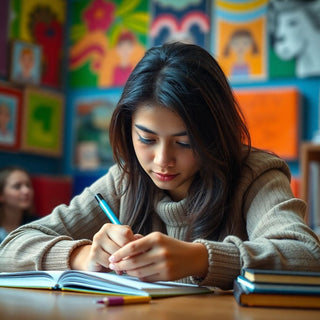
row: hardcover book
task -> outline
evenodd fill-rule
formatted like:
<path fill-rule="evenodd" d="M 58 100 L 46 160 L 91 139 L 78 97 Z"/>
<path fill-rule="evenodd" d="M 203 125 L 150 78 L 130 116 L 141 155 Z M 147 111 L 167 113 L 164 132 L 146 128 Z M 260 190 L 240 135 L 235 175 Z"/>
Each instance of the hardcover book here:
<path fill-rule="evenodd" d="M 313 285 L 293 284 L 285 283 L 287 284 L 274 283 L 252 282 L 242 276 L 238 276 L 237 281 L 239 283 L 246 288 L 249 292 L 260 293 L 268 293 L 275 294 L 273 293 L 286 294 L 300 294 L 309 295 L 316 294 L 320 295 L 320 285 Z"/>
<path fill-rule="evenodd" d="M 248 269 L 243 269 L 242 274 L 244 277 L 252 282 L 276 283 L 293 284 L 303 284 L 320 285 L 320 272 L 312 272 L 296 271 L 274 270 L 249 269 Z"/>
<path fill-rule="evenodd" d="M 270 307 L 293 308 L 309 308 L 320 309 L 320 295 L 289 294 L 273 293 L 258 293 L 250 292 L 247 287 L 244 286 L 236 280 L 234 282 L 234 296 L 239 305 L 243 306 L 252 307 Z"/>

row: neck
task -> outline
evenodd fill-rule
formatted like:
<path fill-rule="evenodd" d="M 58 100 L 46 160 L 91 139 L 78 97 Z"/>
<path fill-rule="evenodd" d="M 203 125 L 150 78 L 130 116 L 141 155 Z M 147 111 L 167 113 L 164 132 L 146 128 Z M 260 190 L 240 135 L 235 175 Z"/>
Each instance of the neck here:
<path fill-rule="evenodd" d="M 10 213 L 9 210 L 7 208 L 3 208 L 3 217 L 1 225 L 6 231 L 10 232 L 18 227 L 22 224 L 23 212 L 23 210 L 17 210 L 19 209 L 14 210 L 10 209 Z"/>
<path fill-rule="evenodd" d="M 302 54 L 298 57 L 297 58 L 297 64 L 296 71 L 297 75 L 302 77 L 310 75 L 316 75 L 319 73 L 320 69 L 320 63 L 319 59 L 317 55 L 320 49 L 320 36 L 315 35 L 314 40 L 315 41 L 309 41 L 309 42 L 305 44 L 305 48 L 303 54 Z"/>

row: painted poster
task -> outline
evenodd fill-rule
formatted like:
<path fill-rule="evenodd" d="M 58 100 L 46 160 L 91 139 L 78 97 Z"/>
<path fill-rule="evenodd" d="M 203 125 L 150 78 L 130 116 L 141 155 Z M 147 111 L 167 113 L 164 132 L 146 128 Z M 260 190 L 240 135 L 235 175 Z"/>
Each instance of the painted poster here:
<path fill-rule="evenodd" d="M 61 94 L 46 90 L 30 87 L 25 90 L 24 97 L 24 120 L 21 150 L 38 154 L 50 156 L 61 156 L 62 152 L 64 124 L 64 99 Z"/>
<path fill-rule="evenodd" d="M 215 31 L 213 36 L 215 41 L 215 46 L 214 51 L 218 61 L 228 78 L 232 81 L 248 81 L 266 78 L 266 24 L 267 0 L 261 0 L 257 1 L 247 0 L 242 1 L 234 0 L 216 0 L 212 18 L 215 19 Z"/>
<path fill-rule="evenodd" d="M 199 45 L 209 50 L 210 48 L 210 9 L 212 1 L 210 0 L 183 0 L 179 1 L 165 0 L 153 0 L 151 3 L 151 11 L 152 19 L 150 31 L 150 41 L 151 46 L 160 45 L 166 42 L 175 41 L 182 41 Z"/>
<path fill-rule="evenodd" d="M 112 114 L 121 94 L 122 89 L 94 89 L 90 90 L 73 91 L 70 98 L 73 109 L 74 129 L 72 133 L 72 145 L 74 149 L 73 154 L 73 168 L 88 171 L 96 170 L 109 167 L 113 161 L 113 157 L 108 134 L 109 126 Z"/>
<path fill-rule="evenodd" d="M 87 87 L 91 88 L 100 87 L 120 87 L 124 85 L 133 68 L 142 57 L 146 49 L 149 21 L 148 0 L 92 0 L 88 1 L 80 0 L 71 0 L 71 41 L 69 53 L 69 84 L 71 88 L 80 88 Z"/>
<path fill-rule="evenodd" d="M 25 41 L 15 40 L 12 46 L 11 57 L 10 80 L 17 83 L 22 84 L 39 84 L 41 77 L 41 64 L 42 50 L 41 46 L 26 42 Z"/>
<path fill-rule="evenodd" d="M 252 146 L 270 151 L 287 160 L 296 160 L 298 156 L 300 117 L 299 112 L 299 93 L 297 89 L 293 87 L 286 87 L 280 88 L 253 88 L 239 89 L 235 90 L 235 96 L 244 115 L 251 137 Z"/>
<path fill-rule="evenodd" d="M 320 76 L 320 61 L 319 57 L 320 47 L 320 0 L 304 1 L 293 0 L 289 1 L 270 0 L 268 10 L 268 30 L 270 46 L 269 59 L 269 72 L 270 78 L 285 77 L 295 77 L 302 78 L 310 76 Z"/>
<path fill-rule="evenodd" d="M 22 90 L 14 88 L 6 84 L 1 83 L 0 86 L 0 149 L 11 150 L 18 150 L 20 145 L 21 126 L 22 112 Z"/>
<path fill-rule="evenodd" d="M 12 39 L 18 39 L 39 44 L 42 48 L 42 72 L 41 83 L 53 87 L 59 87 L 61 83 L 62 62 L 64 38 L 64 28 L 66 12 L 66 1 L 62 0 L 11 0 L 11 14 L 12 18 L 10 22 L 10 35 Z"/>

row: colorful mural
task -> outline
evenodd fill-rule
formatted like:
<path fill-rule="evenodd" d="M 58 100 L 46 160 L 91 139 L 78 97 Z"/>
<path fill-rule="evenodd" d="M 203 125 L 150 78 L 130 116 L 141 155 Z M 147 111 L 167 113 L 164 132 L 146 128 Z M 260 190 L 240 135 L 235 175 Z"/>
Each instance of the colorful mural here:
<path fill-rule="evenodd" d="M 69 65 L 70 71 L 69 84 L 71 88 L 91 87 L 114 87 L 123 86 L 132 70 L 136 64 L 142 57 L 146 49 L 148 26 L 149 22 L 148 1 L 144 0 L 127 0 L 123 1 L 117 0 L 110 1 L 104 0 L 81 1 L 77 0 L 73 0 L 71 7 L 71 42 L 69 54 Z"/>

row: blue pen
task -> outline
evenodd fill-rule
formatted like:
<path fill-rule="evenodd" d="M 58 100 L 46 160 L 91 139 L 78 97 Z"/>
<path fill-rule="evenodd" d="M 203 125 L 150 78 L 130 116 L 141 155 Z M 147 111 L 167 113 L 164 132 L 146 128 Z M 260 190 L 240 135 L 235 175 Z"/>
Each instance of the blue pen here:
<path fill-rule="evenodd" d="M 99 205 L 102 209 L 109 219 L 113 224 L 118 224 L 118 225 L 122 224 L 120 222 L 104 199 L 100 193 L 99 193 L 95 195 L 96 200 L 98 201 Z"/>

